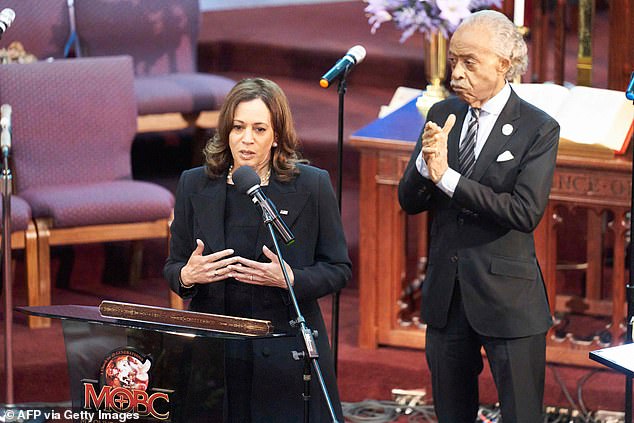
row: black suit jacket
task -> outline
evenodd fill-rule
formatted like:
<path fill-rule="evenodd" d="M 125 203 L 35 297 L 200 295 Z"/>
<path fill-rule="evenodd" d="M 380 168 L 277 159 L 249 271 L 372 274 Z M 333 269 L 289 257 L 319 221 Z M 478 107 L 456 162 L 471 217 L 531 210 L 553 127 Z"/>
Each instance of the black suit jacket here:
<path fill-rule="evenodd" d="M 287 247 L 280 242 L 285 261 L 292 267 L 294 275 L 294 289 L 302 312 L 310 328 L 318 331 L 317 345 L 320 355 L 319 361 L 336 410 L 341 413 L 327 333 L 317 300 L 321 297 L 342 289 L 351 275 L 351 265 L 335 196 L 327 172 L 310 166 L 299 165 L 300 174 L 292 182 L 282 183 L 272 178 L 266 192 L 279 211 L 286 210 L 289 214 L 281 216 L 295 236 L 295 243 Z M 223 314 L 225 310 L 224 297 L 224 282 L 200 285 L 192 289 L 183 289 L 179 283 L 179 273 L 196 247 L 196 238 L 201 239 L 205 245 L 204 255 L 225 249 L 225 218 L 226 178 L 209 179 L 203 168 L 199 167 L 183 172 L 177 189 L 174 218 L 171 228 L 170 254 L 164 268 L 164 274 L 172 289 L 183 297 L 191 297 L 190 309 L 194 311 Z M 303 343 L 296 337 L 266 341 L 254 341 L 254 392 L 252 398 L 254 421 L 300 422 L 302 415 L 302 376 L 303 362 L 292 360 L 291 350 L 302 350 Z M 296 329 L 289 327 L 289 321 L 296 317 L 291 305 L 288 291 L 282 288 L 254 286 L 253 318 L 271 320 L 277 332 L 296 333 Z M 320 389 L 313 376 L 311 414 L 316 421 L 327 420 L 327 411 L 319 393 Z M 274 252 L 270 234 L 265 226 L 261 223 L 258 233 L 254 256 L 260 261 L 269 261 L 262 252 L 262 246 L 267 245 Z"/>
<path fill-rule="evenodd" d="M 414 163 L 422 148 L 419 140 L 399 185 L 399 202 L 407 213 L 431 212 L 430 246 L 427 272 L 422 288 L 422 318 L 430 326 L 444 328 L 456 278 L 459 282 L 467 317 L 472 327 L 482 335 L 498 337 L 521 337 L 545 332 L 552 323 L 543 278 L 535 253 L 533 233 L 546 208 L 554 171 L 559 137 L 559 127 L 556 121 L 512 92 L 477 160 L 471 178 L 461 177 L 452 198 L 448 197 L 428 179 L 421 176 Z M 426 118 L 442 126 L 450 113 L 456 114 L 457 120 L 448 137 L 448 165 L 453 169 L 458 169 L 458 149 L 462 124 L 468 112 L 468 104 L 454 97 L 433 105 Z M 509 124 L 513 131 L 508 134 Z"/>

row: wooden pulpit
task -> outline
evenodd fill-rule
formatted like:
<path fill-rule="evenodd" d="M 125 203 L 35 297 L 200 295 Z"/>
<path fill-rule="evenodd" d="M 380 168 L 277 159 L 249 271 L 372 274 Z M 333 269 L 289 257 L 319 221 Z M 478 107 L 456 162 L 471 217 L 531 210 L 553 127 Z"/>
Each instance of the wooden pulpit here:
<path fill-rule="evenodd" d="M 624 157 L 600 158 L 570 156 L 559 153 L 548 208 L 535 233 L 537 255 L 544 274 L 549 301 L 557 323 L 548 336 L 547 361 L 589 366 L 597 365 L 588 359 L 589 351 L 620 344 L 624 335 L 626 268 L 626 237 L 628 233 L 631 184 L 631 161 Z M 424 123 L 413 100 L 387 116 L 376 120 L 352 134 L 350 141 L 360 152 L 360 202 L 359 279 L 360 313 L 359 343 L 362 347 L 371 348 L 384 345 L 424 348 L 425 326 L 418 319 L 419 298 L 416 294 L 424 280 L 424 270 L 427 254 L 427 213 L 408 217 L 400 208 L 397 196 L 397 187 Z M 577 246 L 586 252 L 583 263 L 565 263 L 558 258 L 558 242 L 568 235 L 566 231 L 579 229 L 568 211 L 584 210 L 585 245 Z M 597 331 L 596 336 L 577 338 L 562 324 L 561 315 L 593 319 L 604 319 L 603 330 Z M 562 275 L 569 268 L 584 272 L 583 296 L 562 295 Z"/>

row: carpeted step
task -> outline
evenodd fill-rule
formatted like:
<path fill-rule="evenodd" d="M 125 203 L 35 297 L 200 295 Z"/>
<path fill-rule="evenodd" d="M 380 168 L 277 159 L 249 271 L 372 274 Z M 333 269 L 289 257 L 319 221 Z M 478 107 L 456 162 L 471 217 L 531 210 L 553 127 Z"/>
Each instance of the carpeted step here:
<path fill-rule="evenodd" d="M 314 4 L 231 10 L 212 11 L 203 13 L 199 45 L 199 69 L 206 72 L 255 72 L 272 77 L 286 77 L 318 83 L 320 77 L 355 44 L 363 45 L 367 51 L 366 59 L 354 69 L 354 79 L 356 83 L 374 87 L 386 88 L 393 91 L 399 86 L 425 87 L 423 57 L 423 36 L 413 37 L 405 43 L 399 43 L 401 32 L 392 25 L 386 24 L 373 35 L 364 12 L 365 3 L 359 1 L 323 4 Z"/>

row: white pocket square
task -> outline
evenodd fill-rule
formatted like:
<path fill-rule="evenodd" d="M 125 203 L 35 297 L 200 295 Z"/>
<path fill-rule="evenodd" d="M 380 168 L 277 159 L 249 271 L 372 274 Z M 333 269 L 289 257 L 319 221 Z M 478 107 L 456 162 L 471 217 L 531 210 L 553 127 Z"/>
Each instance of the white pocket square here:
<path fill-rule="evenodd" d="M 510 151 L 506 150 L 498 156 L 496 160 L 497 162 L 501 162 L 508 161 L 514 159 L 514 157 L 512 153 Z"/>

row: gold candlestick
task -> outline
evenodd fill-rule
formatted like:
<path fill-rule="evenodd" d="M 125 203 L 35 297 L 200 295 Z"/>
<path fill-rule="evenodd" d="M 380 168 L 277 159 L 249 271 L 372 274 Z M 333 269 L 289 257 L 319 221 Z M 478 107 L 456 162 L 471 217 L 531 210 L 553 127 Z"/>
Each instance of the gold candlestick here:
<path fill-rule="evenodd" d="M 433 104 L 444 99 L 448 96 L 448 92 L 444 86 L 444 80 L 446 72 L 447 56 L 447 40 L 440 32 L 436 32 L 430 35 L 425 51 L 425 67 L 426 77 L 429 82 L 424 92 L 417 100 L 416 105 L 420 113 L 425 116 Z"/>
<path fill-rule="evenodd" d="M 579 43 L 577 63 L 577 85 L 592 86 L 592 38 L 591 34 L 594 17 L 595 7 L 595 0 L 579 0 Z"/>

